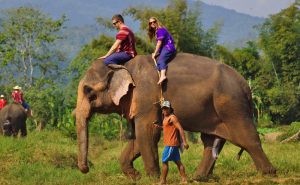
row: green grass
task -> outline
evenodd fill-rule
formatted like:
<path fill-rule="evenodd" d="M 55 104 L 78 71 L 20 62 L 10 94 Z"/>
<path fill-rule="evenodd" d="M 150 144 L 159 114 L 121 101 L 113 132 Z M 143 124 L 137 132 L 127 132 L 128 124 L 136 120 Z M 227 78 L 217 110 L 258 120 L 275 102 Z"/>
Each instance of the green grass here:
<path fill-rule="evenodd" d="M 143 167 L 141 157 L 135 161 L 135 167 L 142 173 L 142 177 L 139 181 L 134 182 L 123 175 L 120 168 L 118 160 L 120 153 L 125 146 L 127 142 L 111 141 L 105 141 L 98 137 L 90 137 L 90 144 L 89 156 L 90 172 L 87 174 L 82 174 L 78 169 L 76 165 L 77 157 L 77 141 L 68 138 L 58 131 L 45 131 L 41 132 L 30 132 L 26 138 L 9 138 L 0 136 L 0 184 L 16 185 L 20 184 L 28 185 L 53 184 L 58 185 L 81 184 L 101 184 L 105 185 L 114 184 L 153 184 L 159 180 L 146 176 Z M 263 147 L 270 160 L 277 169 L 277 177 L 263 176 L 257 172 L 249 155 L 245 152 L 239 162 L 234 158 L 240 149 L 230 144 L 226 144 L 216 164 L 213 176 L 205 184 L 300 184 L 300 142 L 286 144 L 274 143 L 264 143 Z M 189 179 L 191 179 L 202 157 L 203 148 L 202 144 L 190 144 L 190 149 L 182 154 L 182 159 Z M 168 184 L 178 184 L 180 180 L 175 164 L 171 163 L 168 178 Z M 161 157 L 162 146 L 160 145 L 159 151 Z"/>

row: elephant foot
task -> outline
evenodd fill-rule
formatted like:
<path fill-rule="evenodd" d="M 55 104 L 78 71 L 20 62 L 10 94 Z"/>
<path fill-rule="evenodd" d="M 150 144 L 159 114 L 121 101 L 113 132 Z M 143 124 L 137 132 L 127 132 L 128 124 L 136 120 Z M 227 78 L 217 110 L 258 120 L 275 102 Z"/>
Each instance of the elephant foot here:
<path fill-rule="evenodd" d="M 126 176 L 133 180 L 139 180 L 141 178 L 141 174 L 136 170 L 134 169 L 132 169 L 126 172 L 124 172 Z"/>
<path fill-rule="evenodd" d="M 209 178 L 209 176 L 200 175 L 202 176 L 197 176 L 192 179 L 193 181 L 200 182 L 208 182 Z"/>
<path fill-rule="evenodd" d="M 152 177 L 159 178 L 160 176 L 160 172 L 155 170 L 154 171 L 148 172 L 147 171 L 147 175 Z"/>
<path fill-rule="evenodd" d="M 79 168 L 81 172 L 85 174 L 89 172 L 89 167 L 85 165 L 78 165 Z"/>
<path fill-rule="evenodd" d="M 276 169 L 272 166 L 265 168 L 262 169 L 262 174 L 265 175 L 276 176 Z"/>
<path fill-rule="evenodd" d="M 210 182 L 212 181 L 217 182 L 221 179 L 219 177 L 212 175 L 204 176 L 206 175 L 199 175 L 201 176 L 197 176 L 192 179 L 192 181 L 197 182 Z"/>

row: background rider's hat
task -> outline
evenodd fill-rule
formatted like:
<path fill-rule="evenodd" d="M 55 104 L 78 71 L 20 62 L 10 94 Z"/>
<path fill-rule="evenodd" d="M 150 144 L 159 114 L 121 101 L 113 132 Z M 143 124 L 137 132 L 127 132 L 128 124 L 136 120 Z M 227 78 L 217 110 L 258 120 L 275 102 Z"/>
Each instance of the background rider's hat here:
<path fill-rule="evenodd" d="M 164 107 L 171 108 L 171 105 L 169 101 L 163 101 L 161 104 L 161 108 L 166 108 Z"/>
<path fill-rule="evenodd" d="M 4 95 L 2 94 L 1 93 L 0 98 L 4 98 Z"/>
<path fill-rule="evenodd" d="M 18 86 L 16 86 L 12 89 L 17 90 L 21 90 L 21 87 L 17 85 Z"/>

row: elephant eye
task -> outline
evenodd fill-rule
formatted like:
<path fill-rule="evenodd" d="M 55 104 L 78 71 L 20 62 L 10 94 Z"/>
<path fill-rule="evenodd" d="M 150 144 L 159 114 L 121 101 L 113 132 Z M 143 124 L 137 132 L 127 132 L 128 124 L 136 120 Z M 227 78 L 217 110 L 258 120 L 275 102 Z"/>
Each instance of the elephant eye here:
<path fill-rule="evenodd" d="M 93 89 L 90 87 L 86 85 L 84 87 L 84 94 L 90 94 Z"/>
<path fill-rule="evenodd" d="M 89 100 L 89 101 L 93 101 L 93 100 L 97 99 L 97 97 L 94 89 L 87 85 L 85 85 L 84 88 L 84 93 L 87 97 Z"/>

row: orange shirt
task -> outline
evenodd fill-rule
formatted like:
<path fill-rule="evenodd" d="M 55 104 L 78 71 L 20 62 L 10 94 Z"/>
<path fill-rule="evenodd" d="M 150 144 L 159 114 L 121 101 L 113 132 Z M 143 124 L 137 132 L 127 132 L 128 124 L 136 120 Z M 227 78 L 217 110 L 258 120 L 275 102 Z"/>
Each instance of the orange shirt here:
<path fill-rule="evenodd" d="M 163 136 L 164 142 L 164 146 L 179 146 L 179 132 L 178 130 L 173 123 L 174 122 L 178 121 L 176 116 L 175 115 L 171 115 L 169 116 L 164 118 L 163 123 L 163 128 L 164 138 Z"/>

